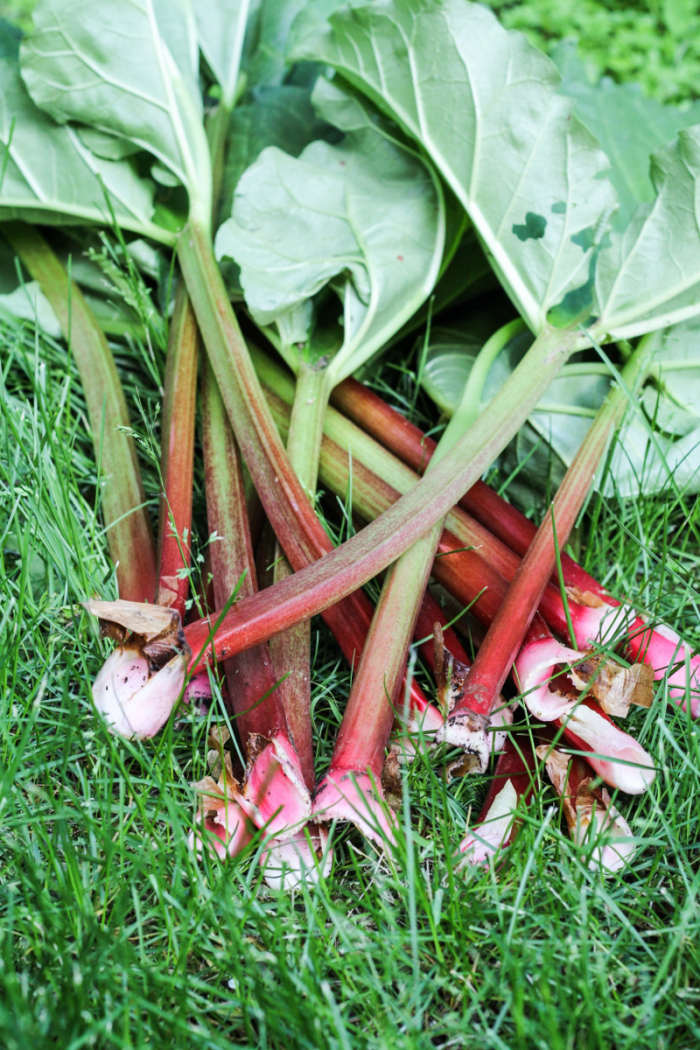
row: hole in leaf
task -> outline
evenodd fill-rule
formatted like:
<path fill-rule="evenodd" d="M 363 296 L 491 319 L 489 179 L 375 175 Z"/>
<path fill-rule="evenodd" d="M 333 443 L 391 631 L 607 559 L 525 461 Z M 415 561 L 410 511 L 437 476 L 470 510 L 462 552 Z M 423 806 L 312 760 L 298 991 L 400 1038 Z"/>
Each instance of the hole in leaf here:
<path fill-rule="evenodd" d="M 523 242 L 530 239 L 540 239 L 544 237 L 547 221 L 544 217 L 532 212 L 527 212 L 525 218 L 525 224 L 514 224 L 511 231 Z"/>

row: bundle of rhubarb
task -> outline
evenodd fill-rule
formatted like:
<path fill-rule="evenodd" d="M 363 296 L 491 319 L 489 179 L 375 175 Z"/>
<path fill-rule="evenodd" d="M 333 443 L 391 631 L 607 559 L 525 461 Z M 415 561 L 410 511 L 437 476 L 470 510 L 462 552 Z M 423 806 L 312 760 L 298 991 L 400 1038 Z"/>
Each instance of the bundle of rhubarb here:
<path fill-rule="evenodd" d="M 620 425 L 633 445 L 635 426 L 661 466 L 688 495 L 700 487 L 692 392 L 700 298 L 700 223 L 700 132 L 690 112 L 662 109 L 640 127 L 634 150 L 612 152 L 614 128 L 595 138 L 596 87 L 562 82 L 554 63 L 468 0 L 382 0 L 368 4 L 145 0 L 39 0 L 27 38 L 3 27 L 0 117 L 0 229 L 20 262 L 3 305 L 61 333 L 79 367 L 101 481 L 100 502 L 115 577 L 84 603 L 116 645 L 92 685 L 95 706 L 115 734 L 149 739 L 185 710 L 209 719 L 209 775 L 200 781 L 191 845 L 198 853 L 235 856 L 257 837 L 268 882 L 289 887 L 331 868 L 330 829 L 346 821 L 390 854 L 402 837 L 384 792 L 413 756 L 431 749 L 450 777 L 494 769 L 491 790 L 460 846 L 465 862 L 480 863 L 507 847 L 546 769 L 575 842 L 593 844 L 593 863 L 613 871 L 630 862 L 635 839 L 608 791 L 642 794 L 654 779 L 655 759 L 618 724 L 633 704 L 676 703 L 693 718 L 700 714 L 700 657 L 674 632 L 591 578 L 565 550 L 593 487 L 611 484 L 627 495 L 635 463 L 610 452 Z M 130 288 L 138 286 L 168 332 L 160 439 L 161 505 L 154 542 L 126 400 L 112 352 L 139 337 Z M 330 766 L 317 783 L 312 719 L 310 620 L 319 612 L 354 672 Z M 371 388 L 381 354 L 403 369 L 417 339 L 417 382 L 437 404 L 429 437 Z M 522 479 L 541 449 L 561 467 L 551 502 L 533 485 L 540 526 L 480 480 L 495 463 L 516 465 Z M 356 534 L 335 546 L 321 518 L 317 487 L 350 503 Z M 192 535 L 206 512 L 207 571 L 198 588 L 191 564 Z M 193 500 L 196 435 L 201 438 L 206 511 Z M 414 644 L 432 673 L 433 701 L 412 673 Z M 467 623 L 479 645 L 472 659 L 451 622 Z M 624 122 L 624 97 L 604 94 Z M 375 604 L 363 588 L 373 579 L 381 587 Z M 115 256 L 134 280 L 115 278 Z"/>

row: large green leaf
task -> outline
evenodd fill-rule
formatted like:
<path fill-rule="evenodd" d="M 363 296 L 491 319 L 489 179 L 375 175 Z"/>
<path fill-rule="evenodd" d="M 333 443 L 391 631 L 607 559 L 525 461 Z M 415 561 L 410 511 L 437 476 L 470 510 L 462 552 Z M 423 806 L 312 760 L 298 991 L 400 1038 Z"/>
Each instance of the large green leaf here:
<path fill-rule="evenodd" d="M 668 437 L 662 434 L 652 434 L 648 425 L 634 421 L 622 429 L 616 443 L 604 489 L 606 494 L 616 493 L 624 497 L 634 497 L 668 491 L 670 476 L 678 489 L 690 495 L 700 493 L 700 426 L 678 439 Z"/>
<path fill-rule="evenodd" d="M 29 281 L 8 293 L 0 294 L 0 316 L 5 313 L 22 320 L 30 321 L 39 329 L 55 339 L 61 339 L 61 328 L 52 307 L 36 281 Z"/>
<path fill-rule="evenodd" d="M 609 177 L 617 191 L 620 207 L 612 221 L 615 228 L 624 230 L 640 203 L 651 203 L 655 197 L 650 175 L 650 154 L 675 137 L 679 130 L 700 122 L 700 102 L 683 109 L 661 103 L 644 95 L 638 84 L 618 84 L 606 76 L 596 83 L 591 83 L 573 42 L 566 41 L 557 46 L 552 56 L 563 78 L 559 91 L 575 100 L 577 116 L 598 139 L 611 163 Z"/>
<path fill-rule="evenodd" d="M 592 135 L 571 113 L 573 102 L 556 93 L 560 78 L 553 63 L 518 34 L 506 32 L 487 9 L 459 0 L 426 3 L 421 0 L 379 0 L 366 6 L 346 6 L 322 20 L 332 3 L 310 4 L 298 23 L 291 57 L 327 61 L 394 118 L 409 135 L 419 141 L 467 211 L 505 288 L 533 330 L 542 330 L 549 309 L 586 281 L 595 246 L 581 248 L 581 237 L 614 207 L 615 197 L 611 183 L 599 177 L 609 164 Z"/>
<path fill-rule="evenodd" d="M 288 85 L 257 88 L 246 102 L 237 106 L 231 126 L 223 181 L 221 215 L 227 219 L 233 210 L 233 194 L 242 174 L 258 157 L 264 148 L 274 145 L 292 157 L 297 157 L 308 144 L 328 134 L 328 124 L 320 119 L 311 103 L 311 93 L 305 88 Z"/>
<path fill-rule="evenodd" d="M 198 56 L 196 25 L 187 0 L 43 0 L 34 11 L 34 31 L 21 45 L 22 75 L 35 103 L 60 123 L 75 121 L 127 140 L 152 154 L 188 188 L 191 208 L 196 207 L 203 218 L 210 215 L 210 159 L 202 122 L 202 102 L 197 80 Z"/>
<path fill-rule="evenodd" d="M 248 81 L 251 86 L 271 85 L 281 85 L 285 80 L 289 72 L 289 65 L 286 58 L 286 53 L 290 29 L 298 14 L 304 11 L 308 0 L 261 0 L 254 20 L 256 32 L 251 41 L 252 45 L 249 58 L 245 65 Z"/>
<path fill-rule="evenodd" d="M 601 332 L 627 338 L 680 322 L 700 312 L 700 126 L 680 131 L 677 139 L 652 155 L 651 178 L 657 195 L 653 205 L 637 212 L 625 233 L 611 232 L 609 246 L 600 251 L 595 277 L 595 300 L 593 312 L 599 316 L 598 327 Z"/>
<path fill-rule="evenodd" d="M 671 328 L 664 336 L 664 354 L 660 376 L 664 393 L 694 421 L 694 426 L 700 427 L 700 318 L 697 317 Z"/>
<path fill-rule="evenodd" d="M 320 116 L 346 133 L 336 146 L 323 141 L 312 142 L 296 160 L 275 148 L 266 149 L 240 180 L 234 198 L 233 216 L 220 229 L 216 239 L 217 256 L 233 258 L 241 268 L 241 281 L 250 310 L 258 324 L 279 326 L 285 355 L 292 365 L 297 351 L 292 343 L 307 341 L 313 320 L 309 306 L 313 298 L 331 281 L 343 301 L 343 344 L 332 364 L 335 382 L 353 371 L 381 347 L 427 297 L 437 278 L 442 258 L 445 230 L 444 207 L 438 183 L 421 159 L 389 137 L 360 102 L 325 81 L 318 82 L 313 98 Z"/>
<path fill-rule="evenodd" d="M 107 198 L 119 224 L 126 229 L 138 231 L 166 243 L 172 243 L 172 234 L 152 223 L 153 205 L 153 184 L 139 176 L 128 161 L 113 162 L 96 157 L 86 146 L 74 128 L 58 125 L 34 105 L 19 75 L 17 62 L 0 58 L 0 220 L 17 218 L 40 223 L 102 223 L 111 221 Z"/>
<path fill-rule="evenodd" d="M 200 47 L 210 71 L 220 87 L 222 103 L 228 108 L 232 108 L 236 92 L 243 46 L 250 7 L 250 0 L 196 0 L 196 18 Z"/>

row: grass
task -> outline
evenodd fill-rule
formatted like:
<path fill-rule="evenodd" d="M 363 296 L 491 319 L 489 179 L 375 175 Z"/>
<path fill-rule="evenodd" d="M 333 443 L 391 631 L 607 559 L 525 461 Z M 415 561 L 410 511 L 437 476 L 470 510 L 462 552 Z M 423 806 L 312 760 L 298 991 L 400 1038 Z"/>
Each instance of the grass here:
<path fill-rule="evenodd" d="M 476 777 L 445 785 L 440 757 L 418 760 L 404 777 L 405 851 L 393 867 L 373 853 L 354 831 L 338 834 L 333 878 L 291 895 L 269 892 L 255 863 L 258 842 L 236 863 L 195 862 L 185 844 L 194 819 L 191 783 L 203 776 L 207 725 L 188 723 L 142 745 L 113 739 L 93 716 L 89 689 L 102 649 L 78 603 L 94 590 L 108 594 L 113 585 L 94 495 L 96 481 L 76 371 L 61 346 L 9 321 L 3 328 L 4 391 L 0 400 L 2 529 L 1 612 L 3 869 L 0 893 L 0 1044 L 8 1050 L 48 1047 L 194 1047 L 408 1047 L 689 1048 L 700 1037 L 700 873 L 700 730 L 660 695 L 651 710 L 633 715 L 634 729 L 658 763 L 658 780 L 644 798 L 617 800 L 642 846 L 630 870 L 605 881 L 587 867 L 591 849 L 574 848 L 563 829 L 558 800 L 545 785 L 526 816 L 524 828 L 499 869 L 456 871 L 454 853 L 470 809 L 478 811 L 487 781 Z M 587 565 L 616 590 L 655 608 L 697 643 L 698 506 L 687 496 L 695 526 L 685 523 L 677 495 L 636 501 L 601 500 L 591 508 L 595 530 L 584 538 Z M 348 688 L 348 672 L 319 624 L 315 634 L 314 692 L 320 769 L 326 766 Z M 136 431 L 157 433 L 158 392 L 151 375 L 160 353 L 134 345 L 119 358 L 129 387 L 142 390 Z M 142 456 L 148 496 L 155 501 L 159 484 L 150 454 Z M 410 370 L 403 370 L 401 396 L 412 402 Z"/>

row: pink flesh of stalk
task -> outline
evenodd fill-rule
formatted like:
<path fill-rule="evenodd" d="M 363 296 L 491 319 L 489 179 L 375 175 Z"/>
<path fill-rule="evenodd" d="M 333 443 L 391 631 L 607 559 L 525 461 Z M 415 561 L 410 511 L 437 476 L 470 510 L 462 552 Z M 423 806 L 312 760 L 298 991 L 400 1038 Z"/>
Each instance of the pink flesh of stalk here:
<path fill-rule="evenodd" d="M 207 849 L 222 860 L 238 855 L 252 840 L 254 829 L 246 811 L 234 797 L 213 791 L 202 801 L 196 829 L 188 837 L 188 847 L 201 855 Z"/>
<path fill-rule="evenodd" d="M 244 794 L 252 808 L 251 815 L 257 826 L 276 836 L 289 828 L 295 829 L 309 817 L 310 801 L 297 755 L 289 738 L 284 710 L 279 692 L 274 688 L 277 678 L 265 643 L 240 654 L 226 663 L 227 682 L 243 744 L 249 759 Z M 216 605 L 223 608 L 242 577 L 241 592 L 250 596 L 254 595 L 256 582 L 238 453 L 211 370 L 207 368 L 204 373 L 203 396 L 203 437 L 209 531 L 222 537 L 211 546 L 213 580 Z"/>
<path fill-rule="evenodd" d="M 333 854 L 327 829 L 322 825 L 306 825 L 305 827 L 281 839 L 272 839 L 267 842 L 260 859 L 260 864 L 263 869 L 266 883 L 273 889 L 291 890 L 297 888 L 302 882 L 316 884 L 321 876 L 327 877 L 332 870 Z"/>
<path fill-rule="evenodd" d="M 564 584 L 575 592 L 596 597 L 608 608 L 588 610 L 572 602 L 575 615 L 573 622 L 578 644 L 596 640 L 601 632 L 601 621 L 607 613 L 605 628 L 628 629 L 630 636 L 629 645 L 633 659 L 640 659 L 652 666 L 656 680 L 668 679 L 670 698 L 685 709 L 689 708 L 693 717 L 700 717 L 700 654 L 693 655 L 690 647 L 680 639 L 669 649 L 667 635 L 675 633 L 664 625 L 649 627 L 643 618 L 629 608 L 615 621 L 609 614 L 609 609 L 623 605 L 566 553 L 562 550 L 560 559 Z M 378 397 L 375 393 L 354 380 L 346 380 L 335 389 L 330 401 L 404 462 L 420 473 L 424 471 L 434 451 L 435 442 Z M 522 556 L 526 553 L 537 532 L 536 525 L 481 481 L 477 481 L 460 500 L 460 506 L 516 553 Z"/>
<path fill-rule="evenodd" d="M 160 510 L 158 603 L 174 608 L 183 620 L 189 587 L 189 576 L 190 552 L 189 548 L 192 511 L 198 332 L 194 316 L 183 281 L 176 291 L 174 312 L 170 324 L 166 369 L 161 442 L 161 471 L 164 490 Z"/>
<path fill-rule="evenodd" d="M 475 865 L 483 864 L 511 843 L 517 833 L 516 812 L 519 805 L 527 804 L 533 792 L 535 759 L 530 740 L 523 733 L 515 740 L 509 737 L 498 759 L 494 775 L 486 798 L 474 827 L 468 828 L 459 848 L 466 862 Z"/>
<path fill-rule="evenodd" d="M 633 795 L 644 793 L 653 781 L 656 774 L 651 757 L 633 737 L 622 730 L 611 720 L 593 700 L 587 698 L 573 706 L 572 711 L 553 723 L 562 728 L 568 744 L 572 747 L 585 752 L 586 760 L 606 784 Z"/>
<path fill-rule="evenodd" d="M 148 659 L 138 650 L 119 646 L 109 656 L 100 670 L 93 684 L 92 691 L 95 706 L 107 723 L 111 731 L 128 739 L 147 739 L 156 735 L 167 721 L 173 710 L 184 685 L 187 662 L 186 654 L 178 653 L 158 671 L 151 674 Z"/>
<path fill-rule="evenodd" d="M 116 567 L 119 597 L 125 601 L 152 602 L 156 592 L 157 574 L 154 544 L 133 439 L 118 428 L 130 430 L 127 405 L 111 351 L 104 335 L 78 286 L 69 280 L 68 274 L 38 230 L 24 223 L 3 223 L 4 234 L 50 303 L 77 364 L 85 396 L 96 458 L 101 474 L 101 501 L 110 555 Z"/>

